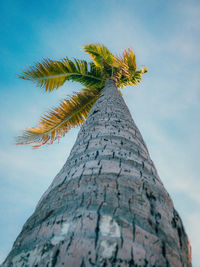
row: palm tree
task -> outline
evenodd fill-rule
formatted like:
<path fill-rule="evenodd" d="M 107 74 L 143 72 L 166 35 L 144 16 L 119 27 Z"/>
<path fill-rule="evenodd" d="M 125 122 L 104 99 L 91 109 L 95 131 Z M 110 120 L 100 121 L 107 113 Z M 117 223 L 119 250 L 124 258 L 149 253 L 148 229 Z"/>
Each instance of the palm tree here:
<path fill-rule="evenodd" d="M 121 95 L 120 89 L 128 85 L 135 85 L 141 81 L 142 74 L 148 71 L 145 67 L 137 71 L 135 55 L 131 49 L 125 50 L 121 57 L 113 55 L 105 46 L 97 44 L 84 45 L 84 51 L 90 55 L 93 61 L 88 63 L 83 60 L 70 60 L 66 58 L 60 61 L 45 60 L 24 72 L 20 77 L 24 79 L 31 80 L 48 91 L 58 88 L 67 80 L 78 81 L 86 87 L 70 98 L 63 101 L 58 108 L 54 108 L 42 117 L 38 126 L 28 129 L 17 140 L 17 144 L 31 144 L 35 147 L 50 143 L 63 136 L 73 127 L 83 124 L 67 161 L 39 202 L 34 213 L 26 222 L 11 251 L 2 266 L 129 266 L 191 266 L 190 246 L 183 225 L 170 197 L 166 191 L 158 175 L 143 139 Z"/>
<path fill-rule="evenodd" d="M 36 83 L 37 86 L 44 87 L 46 91 L 52 92 L 51 91 L 61 86 L 67 81 L 72 81 L 81 83 L 85 87 L 81 91 L 75 94 L 69 99 L 65 99 L 60 105 L 60 106 L 49 111 L 40 121 L 39 126 L 31 128 L 25 131 L 24 134 L 17 139 L 17 144 L 32 144 L 36 147 L 46 144 L 47 142 L 51 143 L 55 140 L 65 135 L 72 127 L 79 126 L 84 122 L 88 115 L 90 109 L 103 91 L 106 80 L 110 78 L 115 80 L 117 88 L 122 88 L 128 85 L 135 85 L 142 80 L 142 74 L 148 71 L 144 68 L 138 71 L 136 69 L 136 59 L 132 49 L 124 50 L 123 57 L 114 56 L 105 46 L 98 44 L 97 45 L 91 44 L 84 46 L 84 51 L 90 55 L 93 61 L 88 63 L 87 61 L 75 59 L 73 61 L 67 58 L 67 57 L 60 61 L 53 61 L 49 59 L 45 60 L 41 63 L 37 63 L 34 67 L 31 67 L 21 75 L 19 77 L 26 80 L 30 80 Z"/>

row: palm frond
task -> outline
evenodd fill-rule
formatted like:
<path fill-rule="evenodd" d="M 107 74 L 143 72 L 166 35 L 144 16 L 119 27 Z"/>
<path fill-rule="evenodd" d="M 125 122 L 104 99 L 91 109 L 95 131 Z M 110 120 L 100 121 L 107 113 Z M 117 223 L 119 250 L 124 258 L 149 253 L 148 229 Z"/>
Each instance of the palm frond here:
<path fill-rule="evenodd" d="M 135 73 L 137 67 L 136 64 L 136 59 L 135 54 L 134 54 L 132 49 L 128 49 L 127 51 L 126 48 L 123 52 L 123 56 L 117 56 L 116 59 L 118 64 L 118 68 L 115 68 L 114 72 L 115 76 L 118 81 L 120 80 L 124 80 L 124 79 L 128 81 L 128 80 L 130 81 L 133 77 Z"/>
<path fill-rule="evenodd" d="M 98 71 L 94 72 L 90 72 L 90 65 L 84 60 L 80 60 L 74 59 L 74 62 L 66 57 L 60 61 L 53 61 L 49 59 L 45 59 L 40 63 L 36 63 L 35 66 L 29 67 L 28 70 L 24 71 L 19 77 L 26 80 L 30 80 L 36 83 L 37 86 L 44 87 L 46 91 L 51 91 L 55 89 L 64 84 L 65 81 L 69 80 L 79 82 L 87 87 L 93 86 L 92 87 L 98 88 L 102 87 L 103 83 L 102 76 Z"/>
<path fill-rule="evenodd" d="M 64 136 L 72 127 L 79 126 L 83 124 L 88 115 L 90 109 L 99 96 L 103 88 L 99 89 L 91 88 L 86 88 L 75 94 L 69 99 L 64 100 L 57 108 L 52 109 L 40 119 L 39 125 L 24 131 L 23 135 L 18 137 L 16 142 L 18 145 L 27 144 L 31 144 L 35 147 L 39 147 L 47 143 L 47 142 L 52 143 L 57 139 Z"/>
<path fill-rule="evenodd" d="M 117 61 L 115 57 L 109 50 L 106 46 L 99 44 L 88 44 L 83 47 L 85 52 L 89 54 L 94 62 L 94 63 L 98 68 L 106 70 L 104 69 L 108 68 L 107 69 L 112 71 L 112 67 L 116 66 L 117 62 Z"/>
<path fill-rule="evenodd" d="M 130 78 L 125 77 L 125 76 L 118 80 L 117 83 L 117 87 L 119 88 L 123 88 L 129 85 L 129 86 L 133 86 L 139 84 L 137 83 L 141 82 L 142 78 L 142 74 L 146 73 L 147 71 L 148 73 L 148 69 L 145 66 L 144 68 L 138 71 L 135 71 L 134 75 Z"/>
<path fill-rule="evenodd" d="M 68 74 L 66 77 L 66 80 L 70 80 L 72 81 L 79 82 L 87 88 L 91 87 L 94 88 L 100 88 L 104 85 L 105 81 L 105 80 L 102 76 L 102 75 L 101 71 L 97 68 L 93 69 L 94 63 L 90 62 L 91 63 L 87 63 L 87 61 L 83 60 L 74 59 L 74 63 L 73 61 L 68 59 L 69 58 L 65 58 L 63 61 L 64 66 L 67 68 Z"/>
<path fill-rule="evenodd" d="M 136 57 L 132 49 L 128 49 L 128 50 L 125 49 L 123 53 L 123 56 L 117 56 L 116 58 L 118 62 L 118 68 L 115 68 L 115 70 L 114 75 L 117 81 L 117 87 L 119 88 L 123 88 L 127 86 L 127 85 L 132 86 L 137 85 L 137 83 L 141 81 L 142 77 L 142 73 L 143 74 L 148 71 L 146 67 L 138 71 L 137 72 Z"/>
<path fill-rule="evenodd" d="M 128 69 L 131 74 L 134 74 L 137 68 L 136 61 L 136 57 L 132 49 L 129 48 L 128 50 L 125 49 L 123 53 L 123 59 L 124 63 L 128 66 Z"/>

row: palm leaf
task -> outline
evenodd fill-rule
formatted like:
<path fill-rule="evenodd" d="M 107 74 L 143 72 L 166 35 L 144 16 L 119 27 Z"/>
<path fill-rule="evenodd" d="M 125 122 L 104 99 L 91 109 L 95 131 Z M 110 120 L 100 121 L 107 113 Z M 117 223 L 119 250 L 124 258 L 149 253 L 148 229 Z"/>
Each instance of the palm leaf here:
<path fill-rule="evenodd" d="M 128 49 L 127 51 L 126 48 L 123 52 L 123 56 L 117 56 L 116 59 L 119 67 L 114 70 L 114 74 L 117 80 L 122 82 L 122 80 L 131 81 L 135 73 L 137 67 L 136 66 L 136 59 L 135 54 L 134 54 L 132 49 Z"/>
<path fill-rule="evenodd" d="M 52 143 L 57 139 L 64 136 L 72 127 L 79 126 L 84 122 L 88 115 L 90 109 L 101 93 L 102 89 L 91 89 L 86 88 L 75 94 L 69 99 L 64 100 L 57 108 L 52 109 L 45 115 L 41 118 L 38 126 L 29 129 L 24 131 L 23 135 L 18 137 L 16 142 L 18 145 L 27 144 L 32 144 L 34 148 L 41 146 L 47 143 L 47 142 Z"/>
<path fill-rule="evenodd" d="M 79 82 L 85 86 L 88 87 L 101 88 L 104 82 L 102 79 L 101 73 L 97 71 L 90 73 L 90 64 L 83 60 L 74 59 L 74 62 L 66 57 L 60 61 L 53 61 L 49 59 L 45 59 L 40 63 L 36 63 L 35 66 L 31 67 L 27 70 L 22 73 L 19 77 L 26 80 L 30 80 L 36 83 L 37 86 L 44 87 L 46 91 L 51 91 L 55 89 L 64 84 L 65 81 L 69 80 Z"/>
<path fill-rule="evenodd" d="M 99 44 L 88 44 L 84 46 L 84 51 L 90 55 L 92 60 L 93 60 L 96 67 L 101 68 L 99 69 L 104 69 L 105 72 L 112 72 L 112 67 L 117 67 L 117 61 L 115 57 L 109 50 L 106 46 Z"/>
<path fill-rule="evenodd" d="M 132 49 L 129 48 L 128 50 L 125 49 L 123 53 L 123 61 L 128 67 L 129 72 L 132 74 L 134 74 L 137 68 L 136 61 L 136 57 Z"/>
<path fill-rule="evenodd" d="M 139 84 L 137 83 L 141 82 L 142 78 L 142 74 L 146 73 L 148 70 L 145 66 L 144 68 L 140 70 L 135 72 L 133 76 L 130 78 L 124 77 L 126 76 L 122 77 L 121 78 L 121 79 L 117 81 L 117 87 L 119 88 L 123 88 L 129 85 L 129 86 L 133 86 Z"/>
<path fill-rule="evenodd" d="M 137 72 L 136 58 L 134 53 L 132 49 L 128 49 L 127 51 L 126 48 L 123 52 L 123 56 L 122 57 L 118 56 L 116 58 L 118 62 L 118 65 L 119 67 L 115 69 L 114 77 L 115 75 L 117 82 L 117 87 L 119 88 L 123 88 L 127 86 L 127 85 L 132 86 L 137 85 L 142 79 L 142 74 L 143 74 L 148 71 L 146 67 L 138 71 Z"/>

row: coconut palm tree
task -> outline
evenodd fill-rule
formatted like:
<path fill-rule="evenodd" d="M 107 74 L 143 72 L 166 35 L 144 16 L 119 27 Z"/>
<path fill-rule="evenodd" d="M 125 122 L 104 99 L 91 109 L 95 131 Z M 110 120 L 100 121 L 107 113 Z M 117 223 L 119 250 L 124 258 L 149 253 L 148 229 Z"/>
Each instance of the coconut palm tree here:
<path fill-rule="evenodd" d="M 131 49 L 125 50 L 122 56 L 114 56 L 105 46 L 97 44 L 84 45 L 84 51 L 90 55 L 93 61 L 88 63 L 83 60 L 70 60 L 66 58 L 60 61 L 45 60 L 24 72 L 20 77 L 24 79 L 31 80 L 48 91 L 58 88 L 67 80 L 78 81 L 86 87 L 70 98 L 63 101 L 58 108 L 54 108 L 42 117 L 38 126 L 25 131 L 23 135 L 17 139 L 17 144 L 31 144 L 35 147 L 50 143 L 63 136 L 73 127 L 83 124 L 67 161 L 39 202 L 34 213 L 26 222 L 11 251 L 2 266 L 129 266 L 191 266 L 190 246 L 183 225 L 170 197 L 166 191 L 158 175 L 155 167 L 151 159 L 145 143 L 121 95 L 120 89 L 128 85 L 135 85 L 141 81 L 142 74 L 148 71 L 145 67 L 137 71 L 135 55 Z"/>
<path fill-rule="evenodd" d="M 67 57 L 59 61 L 53 61 L 49 59 L 43 60 L 43 62 L 35 64 L 35 66 L 30 68 L 21 75 L 19 77 L 26 80 L 31 80 L 38 86 L 44 87 L 46 91 L 52 92 L 51 91 L 61 86 L 67 81 L 72 81 L 81 83 L 85 88 L 73 95 L 70 99 L 66 99 L 57 107 L 51 110 L 41 118 L 39 126 L 31 128 L 25 131 L 24 134 L 17 139 L 17 144 L 32 144 L 36 147 L 46 144 L 47 142 L 51 143 L 55 140 L 65 135 L 72 127 L 79 126 L 84 122 L 88 115 L 90 109 L 103 91 L 106 79 L 112 78 L 115 80 L 117 88 L 123 88 L 128 85 L 135 85 L 141 81 L 142 75 L 143 73 L 147 72 L 147 67 L 137 71 L 136 68 L 136 59 L 132 49 L 124 50 L 123 56 L 121 57 L 114 56 L 105 46 L 98 44 L 89 44 L 84 46 L 84 51 L 90 55 L 92 59 L 92 61 L 88 63 L 88 61 L 75 59 L 70 61 Z"/>

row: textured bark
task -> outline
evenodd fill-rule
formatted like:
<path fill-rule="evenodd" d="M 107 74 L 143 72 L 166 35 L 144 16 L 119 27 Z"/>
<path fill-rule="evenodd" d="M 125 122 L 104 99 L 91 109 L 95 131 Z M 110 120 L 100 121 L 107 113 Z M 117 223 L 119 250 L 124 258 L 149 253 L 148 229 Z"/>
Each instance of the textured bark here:
<path fill-rule="evenodd" d="M 90 111 L 87 121 L 81 128 L 74 146 L 66 163 L 38 204 L 35 211 L 25 224 L 20 234 L 16 240 L 10 253 L 2 266 L 52 266 L 83 266 L 191 266 L 190 245 L 180 218 L 173 205 L 171 198 L 163 186 L 148 152 L 147 148 L 139 131 L 135 124 L 123 99 L 117 91 L 113 80 L 108 80 L 102 94 Z"/>

